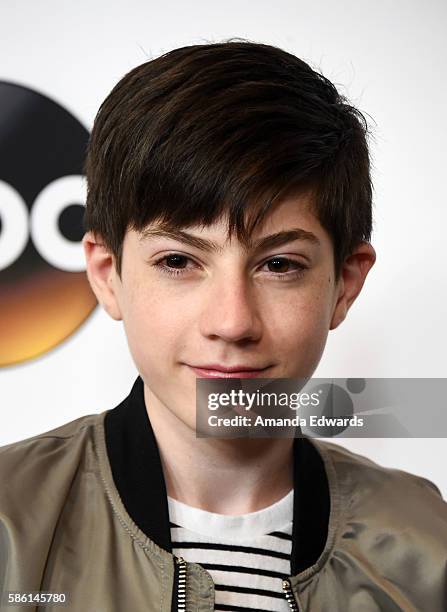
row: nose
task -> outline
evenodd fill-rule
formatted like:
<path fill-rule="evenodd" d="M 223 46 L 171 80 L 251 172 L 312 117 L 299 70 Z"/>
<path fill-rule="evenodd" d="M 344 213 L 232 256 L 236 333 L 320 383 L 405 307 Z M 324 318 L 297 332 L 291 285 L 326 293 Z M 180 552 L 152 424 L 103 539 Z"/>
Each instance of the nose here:
<path fill-rule="evenodd" d="M 246 278 L 241 274 L 236 275 L 224 274 L 221 278 L 210 281 L 211 286 L 207 286 L 208 292 L 203 304 L 200 321 L 201 333 L 208 337 L 218 337 L 228 342 L 235 342 L 243 340 L 258 340 L 261 335 L 262 325 L 255 296 Z"/>

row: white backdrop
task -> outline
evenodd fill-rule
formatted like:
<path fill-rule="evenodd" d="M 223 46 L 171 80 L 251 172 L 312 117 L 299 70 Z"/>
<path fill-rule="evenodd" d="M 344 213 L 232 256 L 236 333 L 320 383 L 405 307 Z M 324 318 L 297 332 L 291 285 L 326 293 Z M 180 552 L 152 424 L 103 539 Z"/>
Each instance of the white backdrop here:
<path fill-rule="evenodd" d="M 358 300 L 340 329 L 330 332 L 325 354 L 314 376 L 329 377 L 447 377 L 446 342 L 447 259 L 444 233 L 447 223 L 445 186 L 447 82 L 445 71 L 447 56 L 447 4 L 440 0 L 378 0 L 369 3 L 364 0 L 315 0 L 311 3 L 294 0 L 226 2 L 165 0 L 161 2 L 137 0 L 78 0 L 74 2 L 17 0 L 0 5 L 0 80 L 11 81 L 36 90 L 61 103 L 90 130 L 98 106 L 118 80 L 134 66 L 175 47 L 237 36 L 284 47 L 324 73 L 361 109 L 375 119 L 373 152 L 375 191 L 375 227 L 373 242 L 379 257 Z M 113 407 L 126 395 L 137 373 L 128 352 L 122 327 L 98 309 L 78 331 L 53 351 L 26 364 L 0 369 L 0 445 L 47 430 L 79 416 Z M 447 444 L 445 439 L 421 439 L 399 440 L 372 439 L 368 440 L 343 440 L 343 444 L 386 465 L 402 468 L 434 480 L 447 498 Z"/>

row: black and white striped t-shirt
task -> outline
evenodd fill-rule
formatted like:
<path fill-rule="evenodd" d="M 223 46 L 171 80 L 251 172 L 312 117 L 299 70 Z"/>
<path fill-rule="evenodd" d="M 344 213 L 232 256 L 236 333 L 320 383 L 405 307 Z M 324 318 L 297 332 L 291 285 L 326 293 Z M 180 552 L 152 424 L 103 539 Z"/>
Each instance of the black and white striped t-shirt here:
<path fill-rule="evenodd" d="M 268 611 L 285 612 L 289 610 L 282 587 L 282 579 L 290 576 L 290 559 L 292 540 L 293 491 L 271 506 L 256 512 L 235 516 L 216 514 L 192 507 L 168 497 L 169 512 L 173 553 L 186 561 L 198 563 L 211 574 L 215 585 L 215 611 L 238 612 L 261 612 Z"/>

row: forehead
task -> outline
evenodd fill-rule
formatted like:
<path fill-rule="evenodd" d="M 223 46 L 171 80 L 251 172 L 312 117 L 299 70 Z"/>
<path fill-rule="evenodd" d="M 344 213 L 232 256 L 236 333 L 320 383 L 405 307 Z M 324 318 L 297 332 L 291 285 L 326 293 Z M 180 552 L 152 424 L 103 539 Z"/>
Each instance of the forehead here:
<path fill-rule="evenodd" d="M 246 239 L 241 242 L 243 249 L 248 250 L 274 247 L 295 240 L 318 246 L 327 236 L 313 210 L 309 196 L 297 195 L 285 198 L 274 206 Z M 240 240 L 234 235 L 230 236 L 228 214 L 226 214 L 210 225 L 194 224 L 179 228 L 170 226 L 155 222 L 150 224 L 138 234 L 138 239 L 141 244 L 153 243 L 162 239 L 177 240 L 203 250 L 219 252 L 232 243 Z"/>

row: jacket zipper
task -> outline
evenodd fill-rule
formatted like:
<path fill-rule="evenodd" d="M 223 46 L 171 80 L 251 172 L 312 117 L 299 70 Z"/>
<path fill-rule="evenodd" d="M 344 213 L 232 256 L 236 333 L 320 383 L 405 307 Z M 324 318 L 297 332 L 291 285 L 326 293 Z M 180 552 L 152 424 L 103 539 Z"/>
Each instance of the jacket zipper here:
<path fill-rule="evenodd" d="M 172 604 L 172 612 L 186 612 L 186 584 L 187 562 L 181 557 L 175 557 L 174 566 L 174 578 Z"/>
<path fill-rule="evenodd" d="M 186 612 L 186 586 L 187 564 L 185 560 L 181 557 L 175 557 L 174 572 L 174 582 L 172 606 L 172 612 Z M 289 580 L 284 579 L 282 584 L 286 599 L 291 612 L 300 612 L 292 590 L 291 585 Z"/>
<path fill-rule="evenodd" d="M 284 579 L 282 584 L 284 593 L 291 612 L 299 612 L 299 608 L 295 598 L 292 590 L 290 581 L 285 579 Z"/>

